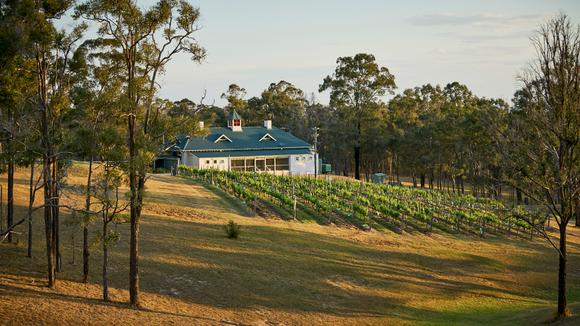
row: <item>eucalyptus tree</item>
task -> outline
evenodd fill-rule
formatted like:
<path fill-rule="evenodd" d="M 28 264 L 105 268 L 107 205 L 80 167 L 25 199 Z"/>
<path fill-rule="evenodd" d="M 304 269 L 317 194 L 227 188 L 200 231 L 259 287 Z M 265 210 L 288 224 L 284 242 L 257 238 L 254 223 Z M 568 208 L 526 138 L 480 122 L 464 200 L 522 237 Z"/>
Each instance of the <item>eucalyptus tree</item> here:
<path fill-rule="evenodd" d="M 109 225 L 119 219 L 123 219 L 126 214 L 125 212 L 129 205 L 122 194 L 120 189 L 125 183 L 126 178 L 123 174 L 123 166 L 126 155 L 126 147 L 124 146 L 123 135 L 125 133 L 124 126 L 118 123 L 114 123 L 115 120 L 108 120 L 112 123 L 101 125 L 99 133 L 96 135 L 95 140 L 98 145 L 98 149 L 93 153 L 101 162 L 102 172 L 97 176 L 92 193 L 96 200 L 97 211 L 93 210 L 93 214 L 100 217 L 101 223 L 101 229 L 97 234 L 97 240 L 101 244 L 103 252 L 102 271 L 102 280 L 103 300 L 108 301 L 109 299 L 108 277 L 109 257 L 108 253 L 109 247 L 119 240 L 119 235 L 116 230 L 110 230 Z"/>
<path fill-rule="evenodd" d="M 419 177 L 419 183 L 421 187 L 425 187 L 427 176 L 429 180 L 429 187 L 433 186 L 435 168 L 440 157 L 439 140 L 436 133 L 436 127 L 442 118 L 442 108 L 446 101 L 442 88 L 438 85 L 434 86 L 427 84 L 422 86 L 404 90 L 403 93 L 397 95 L 389 102 L 388 111 L 389 116 L 387 121 L 390 151 L 399 158 L 395 163 L 399 162 L 412 169 Z"/>
<path fill-rule="evenodd" d="M 337 66 L 333 75 L 327 76 L 319 87 L 320 92 L 330 90 L 330 105 L 344 112 L 344 116 L 354 125 L 355 134 L 354 145 L 355 175 L 356 179 L 360 179 L 361 146 L 361 137 L 362 125 L 365 115 L 380 102 L 382 97 L 388 93 L 392 94 L 396 86 L 394 77 L 386 67 L 381 67 L 377 64 L 373 55 L 364 53 L 360 53 L 352 57 L 339 57 L 337 60 Z"/>
<path fill-rule="evenodd" d="M 245 114 L 249 102 L 245 99 L 247 93 L 246 89 L 236 84 L 230 84 L 226 92 L 222 93 L 220 97 L 228 102 L 226 109 L 232 110 L 236 110 L 242 114 Z"/>
<path fill-rule="evenodd" d="M 149 9 L 142 9 L 132 0 L 90 0 L 76 7 L 75 16 L 98 23 L 98 39 L 94 41 L 101 46 L 101 54 L 124 68 L 122 79 L 126 88 L 122 109 L 127 121 L 127 135 L 128 161 L 127 170 L 130 192 L 130 224 L 131 222 L 129 288 L 131 304 L 139 306 L 139 253 L 140 221 L 143 203 L 143 195 L 147 171 L 162 139 L 160 133 L 154 132 L 155 114 L 155 95 L 158 87 L 157 80 L 173 57 L 182 51 L 190 55 L 193 61 L 200 62 L 205 56 L 205 51 L 198 43 L 194 37 L 198 30 L 199 10 L 185 1 L 169 0 L 161 0 Z"/>
<path fill-rule="evenodd" d="M 271 119 L 274 125 L 287 128 L 296 135 L 302 138 L 306 138 L 309 133 L 305 124 L 305 108 L 306 100 L 303 91 L 291 83 L 283 80 L 276 83 L 271 83 L 268 88 L 263 91 L 260 98 L 261 100 L 262 115 L 258 120 Z"/>
<path fill-rule="evenodd" d="M 42 185 L 44 192 L 44 204 L 38 208 L 43 208 L 44 212 L 47 258 L 48 286 L 53 287 L 56 281 L 56 271 L 60 263 L 58 246 L 59 242 L 59 183 L 63 173 L 60 168 L 64 166 L 58 163 L 62 155 L 58 147 L 63 134 L 61 128 L 61 120 L 66 111 L 70 108 L 68 94 L 71 85 L 69 72 L 68 61 L 77 41 L 81 38 L 82 32 L 85 26 L 77 26 L 69 33 L 56 30 L 53 21 L 59 18 L 70 8 L 72 1 L 67 0 L 41 1 L 24 0 L 20 1 L 7 1 L 1 4 L 3 13 L 10 12 L 15 18 L 9 27 L 20 33 L 18 55 L 24 63 L 23 68 L 19 72 L 31 78 L 34 82 L 35 95 L 29 98 L 31 104 L 34 108 L 31 114 L 35 117 L 40 136 L 42 159 Z"/>
<path fill-rule="evenodd" d="M 558 254 L 558 317 L 565 317 L 567 313 L 567 227 L 579 208 L 576 201 L 580 194 L 580 25 L 574 25 L 566 15 L 560 14 L 542 25 L 532 40 L 538 56 L 522 76 L 523 88 L 516 94 L 514 111 L 510 113 L 510 123 L 500 147 L 504 156 L 503 161 L 508 169 L 507 182 L 519 189 L 536 203 L 544 206 L 557 223 L 559 230 L 559 238 L 556 244 L 541 227 L 537 228 L 553 246 Z"/>
<path fill-rule="evenodd" d="M 70 150 L 78 156 L 88 160 L 88 169 L 85 192 L 85 204 L 83 209 L 79 209 L 82 219 L 80 224 L 83 230 L 83 283 L 88 282 L 90 255 L 89 226 L 98 215 L 94 213 L 92 199 L 95 193 L 93 181 L 95 165 L 95 159 L 101 158 L 98 152 L 108 144 L 103 142 L 103 134 L 109 132 L 113 126 L 120 128 L 120 123 L 123 119 L 122 113 L 117 109 L 121 104 L 123 84 L 119 79 L 120 69 L 116 64 L 112 64 L 98 54 L 90 51 L 95 45 L 92 41 L 87 41 L 75 52 L 71 61 L 71 70 L 77 82 L 71 92 L 74 108 L 68 117 L 68 127 L 71 131 L 72 136 L 69 143 Z"/>
<path fill-rule="evenodd" d="M 26 117 L 26 98 L 30 83 L 22 72 L 26 62 L 22 56 L 21 48 L 27 40 L 24 30 L 24 22 L 18 11 L 18 3 L 14 1 L 4 0 L 0 2 L 0 158 L 1 170 L 5 169 L 7 173 L 7 231 L 6 235 L 8 242 L 12 242 L 14 218 L 14 171 L 18 149 L 22 147 L 18 143 L 19 134 L 22 133 L 22 119 Z M 0 230 L 4 229 L 0 225 Z"/>

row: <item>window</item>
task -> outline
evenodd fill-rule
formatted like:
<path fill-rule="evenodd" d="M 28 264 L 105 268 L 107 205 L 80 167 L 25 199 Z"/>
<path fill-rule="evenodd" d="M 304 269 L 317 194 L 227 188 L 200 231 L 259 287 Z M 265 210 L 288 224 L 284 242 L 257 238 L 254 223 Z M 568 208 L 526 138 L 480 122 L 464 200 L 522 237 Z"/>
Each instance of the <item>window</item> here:
<path fill-rule="evenodd" d="M 234 170 L 240 171 L 244 171 L 245 167 L 245 163 L 244 159 L 232 159 L 231 164 L 231 169 Z"/>
<path fill-rule="evenodd" d="M 206 164 L 210 164 L 210 160 L 206 160 Z"/>
<path fill-rule="evenodd" d="M 275 167 L 274 158 L 270 158 L 266 159 L 266 169 L 269 171 L 274 171 L 275 169 Z"/>
<path fill-rule="evenodd" d="M 241 120 L 237 119 L 235 120 L 233 120 L 233 125 L 236 126 L 241 126 Z"/>
<path fill-rule="evenodd" d="M 312 161 L 312 156 L 308 156 L 308 161 Z"/>
<path fill-rule="evenodd" d="M 297 161 L 301 160 L 300 159 L 300 157 L 298 156 L 294 159 Z"/>
<path fill-rule="evenodd" d="M 275 163 L 276 161 L 276 171 L 288 171 L 289 169 L 289 157 L 281 157 L 283 158 L 277 157 Z"/>
<path fill-rule="evenodd" d="M 217 160 L 214 160 L 214 164 L 217 164 Z"/>

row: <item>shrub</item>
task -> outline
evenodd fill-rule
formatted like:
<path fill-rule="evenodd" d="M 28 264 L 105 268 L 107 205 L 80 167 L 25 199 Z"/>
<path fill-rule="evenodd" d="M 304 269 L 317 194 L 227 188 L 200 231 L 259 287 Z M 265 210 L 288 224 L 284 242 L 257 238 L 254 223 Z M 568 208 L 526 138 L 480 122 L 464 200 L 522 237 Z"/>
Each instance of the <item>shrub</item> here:
<path fill-rule="evenodd" d="M 153 173 L 156 174 L 161 174 L 170 173 L 171 171 L 170 169 L 162 168 L 157 168 L 153 170 Z"/>
<path fill-rule="evenodd" d="M 230 220 L 225 226 L 225 231 L 228 238 L 232 239 L 236 239 L 239 237 L 241 230 L 241 226 L 234 222 L 235 221 Z"/>

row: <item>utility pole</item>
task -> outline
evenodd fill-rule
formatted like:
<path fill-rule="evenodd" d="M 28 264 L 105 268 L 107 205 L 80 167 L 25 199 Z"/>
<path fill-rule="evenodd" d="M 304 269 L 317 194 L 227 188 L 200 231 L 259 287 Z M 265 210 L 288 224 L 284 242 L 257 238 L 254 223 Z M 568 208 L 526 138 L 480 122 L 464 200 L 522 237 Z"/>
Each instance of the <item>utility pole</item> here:
<path fill-rule="evenodd" d="M 315 174 L 315 178 L 317 178 L 318 174 L 318 158 L 317 143 L 319 127 L 313 127 L 314 133 L 314 158 L 315 170 L 314 168 Z"/>

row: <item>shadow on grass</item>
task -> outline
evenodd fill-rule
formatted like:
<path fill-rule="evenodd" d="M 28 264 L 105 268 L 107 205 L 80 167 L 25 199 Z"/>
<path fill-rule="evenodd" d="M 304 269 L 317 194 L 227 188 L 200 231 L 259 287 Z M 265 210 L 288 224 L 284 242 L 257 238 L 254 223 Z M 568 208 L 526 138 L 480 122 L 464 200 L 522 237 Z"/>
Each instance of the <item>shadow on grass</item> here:
<path fill-rule="evenodd" d="M 100 299 L 67 294 L 44 290 L 38 290 L 10 285 L 0 284 L 1 295 L 8 297 L 8 296 L 12 296 L 18 299 L 25 297 L 33 297 L 54 300 L 59 300 L 77 304 L 78 303 L 124 309 L 137 310 L 141 312 L 159 314 L 192 319 L 192 321 L 223 322 L 219 320 L 206 317 L 187 314 L 183 314 L 145 308 L 136 308 L 128 303 L 115 301 L 104 301 Z"/>
<path fill-rule="evenodd" d="M 241 239 L 232 241 L 225 237 L 222 224 L 165 218 L 161 216 L 145 215 L 142 220 L 141 261 L 142 291 L 175 297 L 183 301 L 220 308 L 266 308 L 291 312 L 316 312 L 339 316 L 396 316 L 409 321 L 477 319 L 477 310 L 436 312 L 412 307 L 416 302 L 434 300 L 451 300 L 465 295 L 496 300 L 518 301 L 523 305 L 537 304 L 541 300 L 553 299 L 553 292 L 537 292 L 529 285 L 516 286 L 513 281 L 500 277 L 502 273 L 514 271 L 546 272 L 546 264 L 551 258 L 543 258 L 551 249 L 528 244 L 522 245 L 531 254 L 535 255 L 536 263 L 530 262 L 529 257 L 512 260 L 508 265 L 497 259 L 470 253 L 458 253 L 449 248 L 453 255 L 433 254 L 429 252 L 398 251 L 394 248 L 370 246 L 341 238 L 317 233 L 263 225 L 243 225 Z M 35 219 L 36 240 L 35 259 L 22 258 L 26 251 L 20 246 L 0 245 L 0 262 L 15 262 L 0 266 L 0 272 L 7 274 L 41 273 L 45 270 L 44 245 L 41 219 Z M 121 241 L 111 249 L 110 270 L 111 288 L 127 288 L 129 234 L 128 225 L 120 225 Z M 188 202 L 190 207 L 201 209 L 227 207 L 234 209 L 218 197 L 209 199 L 178 194 L 179 197 L 151 191 L 152 197 L 160 204 L 174 204 L 174 200 Z M 100 264 L 102 257 L 99 249 L 93 248 L 91 259 L 91 283 L 100 284 Z M 81 274 L 81 265 L 73 266 L 67 264 L 59 277 L 78 282 Z M 70 261 L 69 229 L 63 227 L 63 261 Z M 109 304 L 97 299 L 51 294 L 62 300 L 86 300 L 90 304 Z M 167 187 L 181 182 L 178 177 L 157 182 L 166 182 Z M 28 290 L 23 295 L 48 295 L 46 291 Z M 517 241 L 492 240 L 504 244 L 519 246 Z M 18 289 L 4 287 L 5 292 L 17 295 Z M 121 307 L 129 307 L 120 303 L 112 303 Z M 483 312 L 485 316 L 493 314 L 494 308 L 489 313 Z"/>

